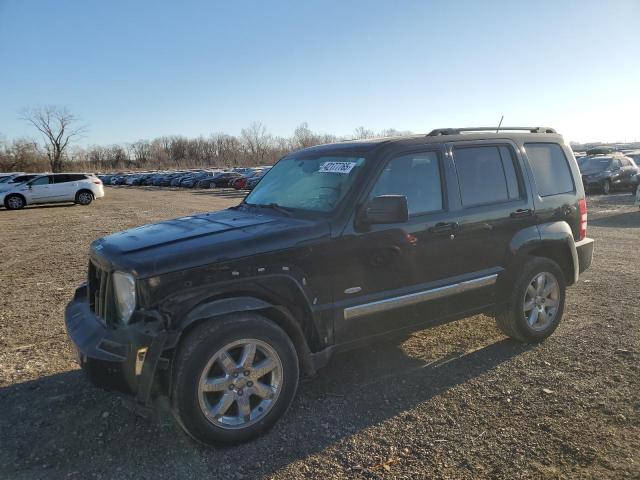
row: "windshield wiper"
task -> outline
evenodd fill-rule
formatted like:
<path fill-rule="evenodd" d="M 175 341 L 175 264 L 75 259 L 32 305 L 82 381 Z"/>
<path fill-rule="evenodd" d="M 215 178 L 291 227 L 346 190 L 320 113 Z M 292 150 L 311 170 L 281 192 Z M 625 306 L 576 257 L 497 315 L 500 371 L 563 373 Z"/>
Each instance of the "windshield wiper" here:
<path fill-rule="evenodd" d="M 268 208 L 279 212 L 288 216 L 292 216 L 292 208 L 284 207 L 274 202 L 267 204 L 259 204 L 244 202 L 240 205 L 245 205 L 249 207 L 260 208 Z"/>
<path fill-rule="evenodd" d="M 264 208 L 269 208 L 284 214 L 288 216 L 292 216 L 292 212 L 289 208 L 281 206 L 278 204 L 274 202 L 267 204 L 256 204 L 256 206 Z"/>

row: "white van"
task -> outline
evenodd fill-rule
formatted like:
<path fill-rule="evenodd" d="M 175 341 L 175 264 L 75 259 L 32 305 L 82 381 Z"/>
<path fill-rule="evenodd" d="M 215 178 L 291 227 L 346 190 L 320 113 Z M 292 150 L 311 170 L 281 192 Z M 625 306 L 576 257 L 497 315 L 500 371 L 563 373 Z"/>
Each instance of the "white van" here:
<path fill-rule="evenodd" d="M 41 174 L 26 182 L 18 184 L 11 188 L 0 192 L 0 203 L 8 209 L 20 209 L 27 205 L 47 203 L 74 202 L 81 205 L 88 205 L 95 199 L 103 197 L 104 193 L 102 181 L 92 174 L 76 173 L 62 173 L 58 174 Z"/>

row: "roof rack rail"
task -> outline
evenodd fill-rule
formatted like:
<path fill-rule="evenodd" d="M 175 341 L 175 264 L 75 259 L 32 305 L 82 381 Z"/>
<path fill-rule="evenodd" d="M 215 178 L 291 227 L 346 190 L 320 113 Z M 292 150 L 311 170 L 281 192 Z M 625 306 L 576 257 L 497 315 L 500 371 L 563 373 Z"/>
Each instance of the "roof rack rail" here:
<path fill-rule="evenodd" d="M 531 133 L 557 133 L 554 128 L 544 127 L 469 127 L 467 128 L 444 128 L 432 130 L 427 136 L 454 135 L 464 132 L 485 132 L 494 131 L 498 134 L 498 131 L 527 131 Z"/>

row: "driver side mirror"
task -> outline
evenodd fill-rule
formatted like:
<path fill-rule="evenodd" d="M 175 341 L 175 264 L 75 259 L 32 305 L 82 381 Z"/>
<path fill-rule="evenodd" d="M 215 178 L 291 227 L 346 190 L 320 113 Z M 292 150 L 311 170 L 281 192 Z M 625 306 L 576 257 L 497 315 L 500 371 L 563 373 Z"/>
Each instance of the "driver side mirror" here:
<path fill-rule="evenodd" d="M 409 217 L 407 198 L 403 195 L 382 195 L 372 199 L 362 208 L 357 222 L 361 225 L 386 224 L 407 222 Z"/>

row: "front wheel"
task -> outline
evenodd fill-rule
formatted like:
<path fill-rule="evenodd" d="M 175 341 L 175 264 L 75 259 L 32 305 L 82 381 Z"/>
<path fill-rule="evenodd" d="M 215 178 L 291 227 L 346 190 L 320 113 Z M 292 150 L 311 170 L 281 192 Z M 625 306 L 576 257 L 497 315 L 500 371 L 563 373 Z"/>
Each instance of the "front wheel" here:
<path fill-rule="evenodd" d="M 609 195 L 611 191 L 611 183 L 609 180 L 605 180 L 602 185 L 602 191 L 604 195 Z"/>
<path fill-rule="evenodd" d="M 195 328 L 182 343 L 176 359 L 175 376 L 172 392 L 172 409 L 181 426 L 194 439 L 205 444 L 228 443 L 238 443 L 252 439 L 271 428 L 285 412 L 293 399 L 297 388 L 299 371 L 298 360 L 295 348 L 290 339 L 278 326 L 263 316 L 248 313 L 209 321 Z"/>
<path fill-rule="evenodd" d="M 25 198 L 20 195 L 14 194 L 8 196 L 5 200 L 5 206 L 7 209 L 14 210 L 22 209 L 26 205 Z"/>
<path fill-rule="evenodd" d="M 557 263 L 547 258 L 533 257 L 524 264 L 521 272 L 515 282 L 509 298 L 507 308 L 496 317 L 497 325 L 506 335 L 513 339 L 526 343 L 542 341 L 553 333 L 557 327 L 563 315 L 566 285 L 563 273 Z"/>

